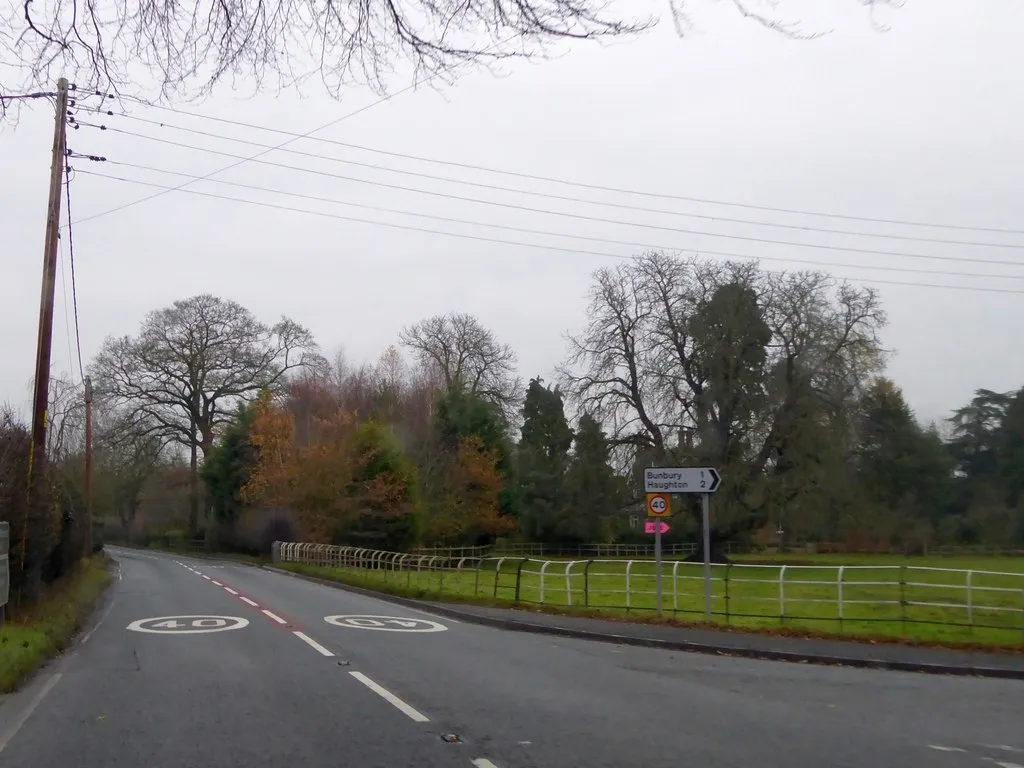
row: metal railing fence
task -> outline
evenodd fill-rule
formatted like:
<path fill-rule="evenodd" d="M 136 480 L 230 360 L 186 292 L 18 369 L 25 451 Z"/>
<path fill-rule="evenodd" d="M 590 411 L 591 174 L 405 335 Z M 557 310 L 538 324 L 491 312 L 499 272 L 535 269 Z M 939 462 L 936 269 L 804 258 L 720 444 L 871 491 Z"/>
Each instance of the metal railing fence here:
<path fill-rule="evenodd" d="M 715 621 L 751 625 L 833 623 L 842 631 L 857 625 L 886 626 L 886 634 L 921 635 L 910 627 L 924 625 L 971 633 L 977 630 L 999 631 L 1002 643 L 1024 643 L 1024 573 L 901 565 L 775 565 L 732 563 L 712 567 L 712 608 Z M 539 559 L 527 556 L 455 556 L 421 553 L 405 553 L 318 544 L 276 542 L 273 547 L 274 562 L 342 569 L 370 582 L 393 583 L 426 595 L 486 597 L 522 603 L 631 612 L 655 611 L 655 574 L 653 561 L 638 559 Z M 703 614 L 703 577 L 701 564 L 669 559 L 663 566 L 665 612 L 682 616 Z M 928 633 L 942 638 L 944 629 Z"/>

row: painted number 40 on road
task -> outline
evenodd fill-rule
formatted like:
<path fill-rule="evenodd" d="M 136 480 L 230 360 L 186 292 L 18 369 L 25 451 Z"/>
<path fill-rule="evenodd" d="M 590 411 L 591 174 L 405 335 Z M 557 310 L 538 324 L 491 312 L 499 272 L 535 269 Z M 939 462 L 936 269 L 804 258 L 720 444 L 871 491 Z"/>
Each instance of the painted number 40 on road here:
<path fill-rule="evenodd" d="M 397 617 L 358 615 L 337 615 L 324 617 L 326 622 L 335 626 L 368 630 L 410 632 L 437 632 L 446 631 L 446 627 L 440 623 L 424 619 Z"/>
<path fill-rule="evenodd" d="M 128 625 L 127 629 L 132 631 L 156 634 L 194 634 L 226 631 L 243 628 L 249 625 L 248 620 L 240 617 L 208 615 L 182 615 L 158 617 L 137 620 Z"/>

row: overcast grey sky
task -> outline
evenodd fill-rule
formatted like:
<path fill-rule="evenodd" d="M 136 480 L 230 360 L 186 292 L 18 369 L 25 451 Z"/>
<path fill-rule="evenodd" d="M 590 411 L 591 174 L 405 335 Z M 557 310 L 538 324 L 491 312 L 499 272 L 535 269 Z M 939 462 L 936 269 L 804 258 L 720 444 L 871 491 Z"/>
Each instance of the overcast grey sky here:
<path fill-rule="evenodd" d="M 191 189 L 331 214 L 585 251 L 578 253 L 465 239 L 290 212 L 174 192 L 90 221 L 84 219 L 159 190 L 80 174 L 72 183 L 75 250 L 82 351 L 87 363 L 106 335 L 133 333 L 145 312 L 194 293 L 211 292 L 240 301 L 269 322 L 284 313 L 311 327 L 328 354 L 343 347 L 352 360 L 376 358 L 405 324 L 451 309 L 473 313 L 519 352 L 523 376 L 549 375 L 565 353 L 564 333 L 582 326 L 591 271 L 640 249 L 571 238 L 580 235 L 767 259 L 766 268 L 809 268 L 786 258 L 815 262 L 838 276 L 876 282 L 891 320 L 884 341 L 896 352 L 889 369 L 922 420 L 940 419 L 982 387 L 1001 391 L 1024 386 L 1024 236 L 936 228 L 902 227 L 599 192 L 419 162 L 303 140 L 290 147 L 303 152 L 494 185 L 674 211 L 861 232 L 1005 243 L 1007 247 L 967 246 L 794 230 L 656 214 L 496 191 L 277 152 L 265 160 L 370 181 L 601 218 L 595 222 L 449 199 L 252 163 L 217 176 L 222 180 L 439 216 L 558 232 L 570 237 L 549 237 L 385 213 L 199 181 Z M 1024 48 L 1024 4 L 1004 0 L 908 0 L 903 9 L 875 16 L 892 28 L 881 34 L 855 0 L 782 0 L 777 13 L 803 19 L 807 29 L 835 30 L 819 41 L 792 41 L 739 18 L 728 3 L 700 5 L 695 34 L 680 40 L 668 22 L 626 45 L 572 44 L 557 60 L 509 65 L 503 78 L 472 71 L 442 94 L 429 88 L 404 92 L 315 135 L 383 150 L 622 188 L 740 203 L 869 217 L 1024 230 Z M 46 102 L 36 102 L 15 127 L 0 128 L 0 265 L 0 399 L 26 409 L 33 368 L 52 117 Z M 178 107 L 214 116 L 303 133 L 378 100 L 360 88 L 339 104 L 310 86 L 304 98 L 292 93 L 246 100 L 225 88 L 202 103 Z M 71 149 L 137 165 L 202 176 L 232 162 L 230 158 L 84 127 L 68 138 Z M 101 120 L 113 128 L 238 155 L 253 154 L 259 148 L 115 116 Z M 133 116 L 261 143 L 279 143 L 287 137 L 141 107 L 130 107 Z M 54 372 L 76 369 L 69 326 L 70 284 L 58 277 L 54 336 Z M 135 168 L 75 161 L 74 168 L 174 186 L 188 179 Z M 962 262 L 770 244 L 735 236 L 952 257 Z M 609 223 L 609 219 L 733 236 L 715 237 Z M 933 288 L 922 284 L 999 289 L 1017 294 Z M 887 271 L 879 267 L 940 272 Z"/>

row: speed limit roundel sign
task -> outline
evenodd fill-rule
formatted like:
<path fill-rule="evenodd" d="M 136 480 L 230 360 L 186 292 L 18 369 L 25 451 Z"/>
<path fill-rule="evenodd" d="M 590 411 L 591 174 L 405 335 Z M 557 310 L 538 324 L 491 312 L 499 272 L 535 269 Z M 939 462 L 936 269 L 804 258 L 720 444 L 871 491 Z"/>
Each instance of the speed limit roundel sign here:
<path fill-rule="evenodd" d="M 648 517 L 653 517 L 658 518 L 671 516 L 670 498 L 667 494 L 648 494 L 647 499 L 647 507 Z"/>

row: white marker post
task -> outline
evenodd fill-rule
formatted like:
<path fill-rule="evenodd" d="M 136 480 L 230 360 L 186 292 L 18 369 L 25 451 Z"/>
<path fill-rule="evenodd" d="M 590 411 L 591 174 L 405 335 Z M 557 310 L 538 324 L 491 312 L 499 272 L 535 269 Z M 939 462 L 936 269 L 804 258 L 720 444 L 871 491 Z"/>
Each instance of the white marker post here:
<path fill-rule="evenodd" d="M 703 569 L 705 600 L 705 616 L 710 622 L 712 615 L 712 602 L 710 552 L 710 495 L 716 492 L 721 482 L 721 476 L 717 469 L 708 467 L 664 468 L 649 467 L 644 470 L 644 489 L 648 499 L 648 513 L 650 517 L 669 516 L 652 514 L 652 500 L 658 498 L 666 498 L 666 510 L 668 494 L 700 494 L 702 498 L 702 538 L 704 553 Z M 661 611 L 661 580 L 660 525 L 655 534 L 656 577 L 659 615 Z"/>

